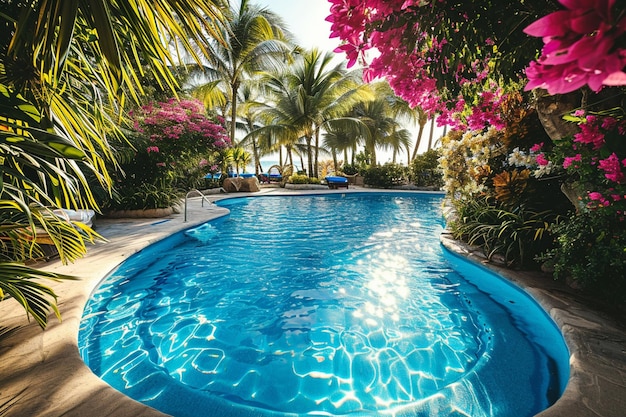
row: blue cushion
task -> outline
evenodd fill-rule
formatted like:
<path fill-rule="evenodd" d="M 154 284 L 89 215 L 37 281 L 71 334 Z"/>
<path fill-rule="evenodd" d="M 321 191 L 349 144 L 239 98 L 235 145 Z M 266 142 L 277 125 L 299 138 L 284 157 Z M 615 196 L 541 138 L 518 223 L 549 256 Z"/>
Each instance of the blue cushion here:
<path fill-rule="evenodd" d="M 327 180 L 325 181 L 332 183 L 347 183 L 348 181 L 348 179 L 344 177 L 332 176 L 328 176 L 324 178 Z"/>

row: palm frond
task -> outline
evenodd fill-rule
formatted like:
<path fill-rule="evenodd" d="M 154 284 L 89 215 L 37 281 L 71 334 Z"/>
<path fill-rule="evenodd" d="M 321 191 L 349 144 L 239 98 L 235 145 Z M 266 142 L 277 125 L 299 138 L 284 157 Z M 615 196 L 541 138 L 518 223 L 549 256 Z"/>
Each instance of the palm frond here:
<path fill-rule="evenodd" d="M 21 264 L 4 262 L 0 264 L 0 300 L 4 300 L 8 296 L 16 300 L 26 310 L 29 320 L 31 316 L 43 329 L 47 325 L 48 317 L 48 313 L 52 310 L 60 321 L 60 313 L 56 304 L 57 297 L 51 288 L 36 281 L 36 280 L 45 279 L 55 281 L 76 279 L 75 277 L 38 270 Z"/>

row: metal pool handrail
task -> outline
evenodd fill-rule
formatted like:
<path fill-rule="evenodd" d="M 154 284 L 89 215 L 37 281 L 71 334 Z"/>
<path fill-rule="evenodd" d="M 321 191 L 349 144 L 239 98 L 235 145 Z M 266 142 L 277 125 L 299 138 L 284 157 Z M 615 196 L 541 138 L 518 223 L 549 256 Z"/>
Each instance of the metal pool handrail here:
<path fill-rule="evenodd" d="M 205 197 L 207 196 L 197 189 L 192 189 L 185 195 L 184 212 L 184 222 L 187 222 L 187 205 L 188 197 L 193 193 L 197 193 L 201 198 L 202 196 L 202 200 L 201 203 L 203 208 L 204 206 L 204 201 L 206 201 L 210 204 L 214 204 L 213 203 Z"/>

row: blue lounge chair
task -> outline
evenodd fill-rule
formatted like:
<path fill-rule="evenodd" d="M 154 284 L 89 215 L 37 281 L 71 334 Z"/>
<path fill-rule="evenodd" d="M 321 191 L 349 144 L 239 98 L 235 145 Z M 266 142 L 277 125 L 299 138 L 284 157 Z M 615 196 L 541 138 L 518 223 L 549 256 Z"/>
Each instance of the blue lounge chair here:
<path fill-rule="evenodd" d="M 330 189 L 336 189 L 344 187 L 347 189 L 349 188 L 348 179 L 344 177 L 334 176 L 326 176 L 325 179 Z"/>
<path fill-rule="evenodd" d="M 213 174 L 209 173 L 204 176 L 204 182 L 205 188 L 215 188 L 219 186 L 222 175 L 221 173 L 215 173 Z"/>

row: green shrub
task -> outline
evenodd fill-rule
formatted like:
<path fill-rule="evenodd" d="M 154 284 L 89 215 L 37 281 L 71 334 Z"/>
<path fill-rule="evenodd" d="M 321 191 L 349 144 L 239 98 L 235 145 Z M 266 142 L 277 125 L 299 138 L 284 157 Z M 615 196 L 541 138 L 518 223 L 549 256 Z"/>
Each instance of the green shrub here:
<path fill-rule="evenodd" d="M 314 184 L 318 185 L 321 184 L 321 180 L 319 178 L 313 177 L 308 179 L 310 184 Z"/>
<path fill-rule="evenodd" d="M 294 174 L 289 177 L 288 182 L 288 183 L 293 184 L 307 184 L 311 181 L 307 175 L 295 174 Z"/>
<path fill-rule="evenodd" d="M 356 165 L 346 164 L 341 168 L 341 170 L 342 172 L 347 175 L 354 175 L 359 173 L 359 169 Z"/>
<path fill-rule="evenodd" d="M 400 164 L 388 163 L 382 166 L 376 166 L 368 168 L 364 173 L 364 183 L 373 187 L 388 188 L 393 186 L 402 184 L 408 175 L 408 169 Z"/>
<path fill-rule="evenodd" d="M 623 216 L 617 216 L 601 211 L 586 211 L 578 214 L 574 214 L 568 219 L 553 227 L 553 232 L 557 237 L 557 247 L 549 251 L 539 259 L 548 260 L 554 265 L 555 278 L 571 278 L 587 292 L 601 297 L 615 306 L 624 306 L 626 302 L 626 221 Z"/>
<path fill-rule="evenodd" d="M 113 199 L 108 202 L 107 208 L 115 210 L 140 210 L 162 208 L 167 208 L 172 206 L 180 201 L 180 194 L 170 187 L 164 186 L 158 186 L 151 184 L 143 184 L 134 189 L 126 188 L 120 189 Z"/>
<path fill-rule="evenodd" d="M 439 159 L 441 152 L 437 149 L 431 149 L 424 153 L 416 156 L 416 157 L 412 162 L 410 167 L 409 178 L 411 182 L 417 186 L 429 186 L 439 188 L 443 187 L 444 183 L 443 178 L 443 172 L 439 166 Z"/>
<path fill-rule="evenodd" d="M 527 209 L 523 205 L 507 210 L 497 206 L 487 199 L 466 200 L 463 204 L 457 204 L 457 219 L 450 224 L 450 228 L 455 239 L 460 239 L 472 245 L 480 246 L 489 260 L 498 255 L 502 256 L 507 266 L 531 266 L 538 255 L 552 247 L 553 238 L 550 232 L 550 223 L 558 221 L 558 216 L 549 211 L 539 212 Z"/>
<path fill-rule="evenodd" d="M 127 136 L 129 145 L 121 145 L 117 150 L 117 158 L 121 172 L 113 170 L 116 194 L 111 198 L 98 194 L 103 198 L 99 202 L 103 208 L 126 209 L 165 208 L 177 201 L 178 197 L 176 190 L 196 188 L 204 185 L 204 177 L 207 172 L 216 172 L 230 143 L 221 118 L 206 115 L 203 103 L 196 100 L 171 100 L 164 102 L 152 103 L 135 110 L 132 114 L 135 129 Z"/>

